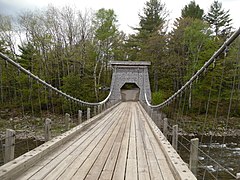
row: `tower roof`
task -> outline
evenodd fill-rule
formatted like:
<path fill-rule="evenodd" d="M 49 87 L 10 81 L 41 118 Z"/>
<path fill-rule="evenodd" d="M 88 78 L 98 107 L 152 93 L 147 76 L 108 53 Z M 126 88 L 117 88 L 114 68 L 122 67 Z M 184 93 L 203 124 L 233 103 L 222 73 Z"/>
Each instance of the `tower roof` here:
<path fill-rule="evenodd" d="M 151 65 L 151 62 L 147 61 L 112 61 L 109 63 L 113 66 L 147 66 Z"/>

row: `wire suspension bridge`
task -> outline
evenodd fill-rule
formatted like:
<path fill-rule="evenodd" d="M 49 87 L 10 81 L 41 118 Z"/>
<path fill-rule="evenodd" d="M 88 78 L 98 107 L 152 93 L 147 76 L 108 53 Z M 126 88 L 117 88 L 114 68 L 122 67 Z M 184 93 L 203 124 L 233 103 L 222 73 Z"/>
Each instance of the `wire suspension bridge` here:
<path fill-rule="evenodd" d="M 45 119 L 45 125 L 40 125 L 41 120 L 36 125 L 34 130 L 36 137 L 38 129 L 44 129 L 45 143 L 36 143 L 37 148 L 30 147 L 30 142 L 26 141 L 28 152 L 14 159 L 13 155 L 18 143 L 15 138 L 21 133 L 27 136 L 28 131 L 7 131 L 6 136 L 1 138 L 1 150 L 4 157 L 5 164 L 0 167 L 0 179 L 129 179 L 195 179 L 195 175 L 199 179 L 223 179 L 227 176 L 235 179 L 239 178 L 239 165 L 233 170 L 212 157 L 213 146 L 221 146 L 218 155 L 224 157 L 227 140 L 227 136 L 221 136 L 221 142 L 216 143 L 213 129 L 220 123 L 218 117 L 221 101 L 224 71 L 221 72 L 219 89 L 214 90 L 214 82 L 217 77 L 211 76 L 206 72 L 212 64 L 214 68 L 218 57 L 223 56 L 224 62 L 229 61 L 227 54 L 231 48 L 231 44 L 237 39 L 240 33 L 239 28 L 213 55 L 181 88 L 161 104 L 151 105 L 145 93 L 145 101 L 135 102 L 120 102 L 121 99 L 111 102 L 112 87 L 106 99 L 100 102 L 92 103 L 81 100 L 71 96 L 56 88 L 24 68 L 6 55 L 0 53 L 1 60 L 0 73 L 1 101 L 5 101 L 2 94 L 6 93 L 15 100 L 19 100 L 23 113 L 30 108 L 32 112 L 40 111 L 41 119 Z M 230 129 L 234 133 L 237 129 L 232 122 L 234 113 L 239 113 L 239 100 L 240 76 L 239 72 L 240 62 L 239 58 L 240 47 L 236 51 L 236 58 L 231 61 L 233 69 L 230 83 L 228 110 L 225 117 L 221 122 L 224 126 L 220 129 L 224 134 Z M 198 92 L 198 82 L 207 77 L 211 79 L 210 88 L 206 92 L 207 100 L 202 121 L 189 119 L 191 112 L 190 108 L 194 105 L 194 93 Z M 188 131 L 194 132 L 207 131 L 209 126 L 210 111 L 213 111 L 213 122 L 208 145 L 204 144 L 204 133 L 191 140 L 186 136 Z M 20 90 L 23 85 L 17 77 L 26 75 L 31 94 L 27 97 L 32 107 L 24 107 L 24 92 Z M 55 122 L 48 118 L 43 116 L 43 106 L 40 98 L 46 99 L 46 110 L 54 114 L 60 111 L 63 115 L 54 118 L 60 120 Z M 11 75 L 11 71 L 16 77 L 13 89 L 4 87 L 2 78 L 4 73 Z M 190 158 L 189 167 L 179 155 L 186 151 Z M 240 163 L 240 154 L 235 147 L 236 151 L 235 165 Z M 34 92 L 39 105 L 38 111 L 34 107 Z M 61 110 L 54 109 L 55 102 L 63 104 Z M 217 100 L 213 99 L 213 93 L 217 94 Z M 57 128 L 56 132 L 48 131 Z M 200 157 L 205 158 L 204 164 Z M 168 142 L 172 140 L 172 145 Z M 36 86 L 36 92 L 33 91 Z M 199 116 L 201 111 L 199 108 Z"/>

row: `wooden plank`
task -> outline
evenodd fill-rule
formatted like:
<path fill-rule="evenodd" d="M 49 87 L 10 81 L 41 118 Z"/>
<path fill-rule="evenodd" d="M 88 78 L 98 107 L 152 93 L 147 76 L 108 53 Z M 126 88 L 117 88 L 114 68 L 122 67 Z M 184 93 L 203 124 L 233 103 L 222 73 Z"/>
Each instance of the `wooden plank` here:
<path fill-rule="evenodd" d="M 97 133 L 96 136 L 91 135 L 87 140 L 85 140 L 81 146 L 73 152 L 66 158 L 60 163 L 58 165 L 55 170 L 51 173 L 50 172 L 46 178 L 46 179 L 50 178 L 52 179 L 55 177 L 59 177 L 59 179 L 66 179 L 66 177 L 70 178 L 69 177 L 74 175 L 74 174 L 82 163 L 86 161 L 86 160 L 89 155 L 100 141 L 107 131 L 109 131 L 109 129 L 113 128 L 116 126 L 116 122 L 113 119 L 114 116 L 119 114 L 114 114 L 112 117 L 111 115 L 109 121 L 106 122 L 108 123 L 104 125 L 96 131 L 94 133 L 98 132 Z"/>
<path fill-rule="evenodd" d="M 76 180 L 80 179 L 84 179 L 87 175 L 90 169 L 96 160 L 98 156 L 104 147 L 107 143 L 112 141 L 116 138 L 113 136 L 116 136 L 121 126 L 121 120 L 117 119 L 116 120 L 116 125 L 115 127 L 110 129 L 105 133 L 103 137 L 99 143 L 89 155 L 82 165 L 79 167 L 74 175 L 71 179 L 76 179 Z M 109 141 L 107 140 L 110 139 Z M 119 118 L 119 116 L 117 117 Z"/>
<path fill-rule="evenodd" d="M 88 142 L 84 140 L 88 139 L 88 140 L 92 139 L 96 136 L 98 135 L 97 132 L 98 134 L 101 130 L 101 127 L 105 127 L 109 122 L 107 121 L 110 116 L 111 118 L 111 115 L 107 115 L 107 118 L 103 119 L 103 121 L 96 125 L 94 128 L 90 129 L 91 131 L 86 132 L 86 134 L 78 136 L 74 142 L 69 146 L 68 145 L 66 149 L 65 147 L 67 146 L 63 146 L 63 149 L 60 154 L 59 154 L 53 159 L 50 158 L 51 161 L 46 165 L 38 168 L 37 171 L 32 178 L 38 177 L 44 177 L 51 171 L 59 165 L 61 161 L 65 160 L 65 157 L 75 150 L 81 143 L 85 142 L 86 145 Z M 93 136 L 92 137 L 92 138 L 89 137 Z M 82 151 L 78 152 L 81 153 L 81 152 Z M 77 147 L 76 145 L 77 143 Z M 32 174 L 31 172 L 30 174 Z M 95 133 L 95 136 L 94 135 Z"/>
<path fill-rule="evenodd" d="M 136 141 L 135 124 L 135 119 L 132 114 L 131 119 L 130 135 L 129 146 L 127 159 L 126 174 L 126 179 L 137 180 L 138 178 L 137 170 L 136 149 Z M 133 111 L 132 107 L 131 110 L 132 111 Z"/>
<path fill-rule="evenodd" d="M 26 173 L 25 176 L 20 176 L 24 179 L 44 179 L 102 179 L 132 180 L 139 179 L 139 180 L 146 179 L 171 180 L 179 177 L 172 173 L 172 165 L 168 161 L 173 156 L 173 164 L 178 158 L 172 151 L 169 153 L 171 157 L 167 158 L 166 152 L 162 150 L 161 143 L 161 138 L 157 136 L 158 132 L 148 116 L 139 104 L 135 102 L 127 102 L 122 104 L 113 111 L 113 114 L 108 114 L 99 121 L 97 125 L 93 125 L 91 129 L 80 135 L 75 136 L 71 141 L 61 146 L 53 153 L 45 157 L 31 169 L 35 172 L 28 171 L 31 175 Z M 171 145 L 168 143 L 162 146 L 167 147 Z M 43 175 L 37 176 L 38 173 Z"/>
<path fill-rule="evenodd" d="M 144 120 L 145 124 L 145 132 L 147 135 L 151 146 L 156 159 L 160 170 L 162 175 L 162 178 L 165 180 L 173 180 L 174 178 L 173 174 L 172 173 L 164 155 L 154 135 L 147 122 L 145 121 Z M 140 108 L 139 111 L 141 111 Z M 142 117 L 144 117 L 143 114 Z M 141 113 L 143 113 L 142 111 Z"/>
<path fill-rule="evenodd" d="M 151 144 L 150 141 L 148 133 L 147 134 L 146 129 L 148 125 L 145 123 L 144 129 L 143 129 L 141 134 L 142 136 L 145 149 L 147 160 L 149 168 L 150 174 L 151 179 L 155 179 L 162 180 L 163 178 L 158 162 L 154 152 Z M 139 115 L 140 113 L 139 119 L 142 119 L 140 120 L 145 121 L 144 117 L 141 111 L 138 110 Z"/>
<path fill-rule="evenodd" d="M 128 107 L 125 111 L 123 116 L 119 119 L 120 123 L 120 128 L 117 132 L 117 130 L 114 130 L 114 132 L 111 136 L 108 141 L 103 148 L 97 159 L 90 170 L 86 178 L 85 179 L 87 180 L 98 179 L 101 173 L 102 178 L 105 179 L 111 179 L 111 175 L 110 171 L 113 171 L 115 166 L 115 162 L 117 158 L 121 142 L 126 124 L 126 120 L 128 116 L 129 111 Z"/>
<path fill-rule="evenodd" d="M 33 179 L 37 178 L 41 179 L 45 177 L 48 178 L 48 174 L 49 175 L 53 176 L 50 178 L 54 179 L 54 176 L 58 176 L 60 172 L 64 171 L 68 164 L 72 162 L 75 157 L 72 155 L 70 154 L 74 151 L 76 151 L 76 145 L 71 145 L 67 150 L 63 152 L 57 157 L 48 164 L 45 166 L 33 176 L 32 177 Z M 99 140 L 95 138 L 100 132 L 98 131 L 97 130 L 94 137 L 93 133 L 91 137 L 90 135 L 89 138 L 80 139 L 78 143 L 79 144 L 82 146 L 77 146 L 78 155 L 82 153 L 89 144 L 90 143 L 94 140 L 96 141 Z M 86 141 L 83 140 L 85 139 Z"/>
<path fill-rule="evenodd" d="M 128 149 L 129 143 L 130 131 L 131 119 L 131 115 L 130 113 L 127 119 L 127 122 L 124 134 L 121 145 L 120 150 L 116 164 L 115 171 L 114 169 L 113 178 L 111 179 L 118 180 L 124 180 L 125 176 L 126 163 L 127 159 Z M 100 178 L 101 180 L 101 177 Z"/>
<path fill-rule="evenodd" d="M 151 136 L 150 141 L 152 145 L 153 149 L 153 150 L 157 159 L 158 163 L 162 173 L 163 179 L 167 180 L 171 180 L 175 179 L 168 164 L 166 159 L 160 147 L 155 138 L 153 139 Z"/>
<path fill-rule="evenodd" d="M 143 140 L 143 138 L 145 138 L 144 132 L 145 130 L 145 123 L 139 116 L 141 115 L 137 111 L 136 106 L 134 112 L 134 116 L 136 119 L 136 135 L 137 149 L 138 173 L 138 179 L 141 180 L 149 180 L 150 178 L 150 174 L 146 156 L 145 151 Z"/>
<path fill-rule="evenodd" d="M 125 113 L 123 121 L 123 124 L 117 137 L 114 142 L 112 149 L 109 155 L 105 165 L 103 169 L 99 178 L 103 180 L 104 179 L 109 180 L 107 179 L 112 179 L 115 168 L 120 151 L 123 138 L 124 137 L 126 128 L 128 128 L 127 125 L 129 121 L 129 114 L 130 112 L 128 107 L 127 110 Z"/>
<path fill-rule="evenodd" d="M 145 116 L 146 120 L 158 143 L 161 149 L 164 154 L 168 164 L 175 179 L 188 179 L 195 180 L 196 178 L 189 169 L 186 164 L 177 153 L 175 150 L 167 140 L 163 134 L 156 125 L 147 114 L 143 108 L 143 107 L 139 105 L 144 116 Z"/>
<path fill-rule="evenodd" d="M 80 125 L 75 127 L 67 132 L 66 132 L 61 135 L 56 137 L 31 151 L 30 151 L 19 157 L 14 160 L 14 163 L 8 163 L 0 167 L 0 179 L 5 179 L 16 178 L 28 169 L 30 168 L 43 158 L 44 156 L 48 155 L 54 150 L 58 147 L 67 142 L 80 133 L 85 129 L 86 129 L 92 125 L 92 124 L 97 122 L 107 114 L 111 111 L 115 109 L 119 104 L 118 103 L 113 106 L 102 113 L 86 121 Z"/>

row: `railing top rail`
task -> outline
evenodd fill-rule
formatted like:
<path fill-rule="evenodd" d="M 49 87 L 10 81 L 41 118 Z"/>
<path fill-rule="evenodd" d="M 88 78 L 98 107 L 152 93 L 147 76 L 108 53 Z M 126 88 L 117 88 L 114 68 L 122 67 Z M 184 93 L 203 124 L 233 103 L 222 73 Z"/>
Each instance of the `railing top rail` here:
<path fill-rule="evenodd" d="M 151 105 L 148 100 L 146 94 L 145 92 L 145 99 L 148 106 L 152 108 L 156 108 L 160 109 L 166 106 L 167 105 L 179 95 L 190 85 L 205 71 L 205 69 L 209 67 L 221 53 L 223 53 L 228 46 L 240 35 L 240 28 L 232 34 L 222 45 L 212 56 L 208 61 L 206 61 L 204 65 L 188 80 L 182 87 L 166 100 L 163 102 L 157 105 Z"/>
<path fill-rule="evenodd" d="M 8 62 L 17 68 L 21 71 L 28 75 L 32 78 L 36 80 L 38 82 L 50 89 L 54 91 L 60 95 L 62 95 L 64 97 L 77 103 L 89 106 L 94 106 L 101 105 L 107 102 L 111 94 L 111 89 L 109 95 L 102 101 L 100 102 L 92 103 L 81 100 L 73 97 L 63 92 L 55 87 L 54 87 L 50 84 L 41 79 L 37 76 L 32 73 L 28 70 L 27 70 L 19 64 L 17 63 L 13 60 L 7 56 L 0 52 L 0 57 L 4 59 L 4 60 Z"/>

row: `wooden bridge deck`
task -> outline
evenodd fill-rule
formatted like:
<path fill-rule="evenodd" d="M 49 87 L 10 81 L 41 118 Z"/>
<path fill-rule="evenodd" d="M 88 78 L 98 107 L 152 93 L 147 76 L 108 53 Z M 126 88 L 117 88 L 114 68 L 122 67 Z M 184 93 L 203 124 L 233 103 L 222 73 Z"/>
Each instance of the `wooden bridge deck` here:
<path fill-rule="evenodd" d="M 33 163 L 31 167 L 20 171 L 14 179 L 73 179 L 87 179 L 91 180 L 102 179 L 136 180 L 149 179 L 167 180 L 176 179 L 182 179 L 181 176 L 185 179 L 190 179 L 195 178 L 187 168 L 185 164 L 180 164 L 180 173 L 186 173 L 179 176 L 179 172 L 174 172 L 174 164 L 178 164 L 178 155 L 175 163 L 169 163 L 169 158 L 164 155 L 165 153 L 159 143 L 160 137 L 158 139 L 155 131 L 149 122 L 147 115 L 138 102 L 124 102 L 119 105 L 98 121 L 92 124 L 87 129 L 83 130 L 68 141 L 63 143 L 52 151 L 50 151 Z M 1 176 L 5 179 L 9 179 L 9 176 Z M 170 146 L 167 142 L 165 146 Z M 176 152 L 171 152 L 175 154 Z"/>

